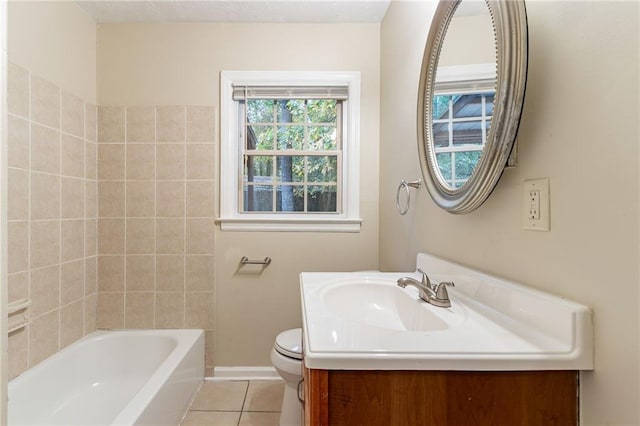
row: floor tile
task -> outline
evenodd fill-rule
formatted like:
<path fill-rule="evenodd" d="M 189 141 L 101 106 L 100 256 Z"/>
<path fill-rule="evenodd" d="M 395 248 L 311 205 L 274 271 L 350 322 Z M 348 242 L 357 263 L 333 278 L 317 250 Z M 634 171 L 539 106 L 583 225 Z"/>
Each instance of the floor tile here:
<path fill-rule="evenodd" d="M 196 397 L 190 409 L 191 410 L 206 410 L 229 411 L 242 411 L 243 404 L 248 386 L 248 381 L 229 381 L 227 382 L 205 382 Z"/>
<path fill-rule="evenodd" d="M 241 412 L 208 411 L 189 411 L 180 426 L 237 426 L 238 424 Z"/>
<path fill-rule="evenodd" d="M 240 419 L 239 426 L 278 426 L 279 424 L 280 413 L 262 412 L 243 412 Z"/>
<path fill-rule="evenodd" d="M 244 404 L 243 411 L 262 412 L 278 412 L 281 410 L 284 390 L 285 385 L 283 381 L 250 381 L 248 389 L 246 399 Z"/>

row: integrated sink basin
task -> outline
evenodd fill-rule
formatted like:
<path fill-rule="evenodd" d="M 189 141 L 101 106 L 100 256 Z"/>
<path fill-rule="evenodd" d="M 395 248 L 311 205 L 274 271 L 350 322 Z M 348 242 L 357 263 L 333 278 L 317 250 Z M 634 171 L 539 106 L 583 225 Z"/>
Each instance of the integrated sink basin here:
<path fill-rule="evenodd" d="M 355 322 L 368 326 L 377 327 L 388 330 L 407 331 L 433 331 L 444 330 L 462 322 L 464 318 L 464 309 L 437 310 L 441 308 L 431 306 L 417 298 L 415 294 L 390 284 L 389 280 L 368 278 L 370 279 L 352 280 L 346 279 L 326 286 L 321 293 L 322 301 L 329 311 L 345 321 Z"/>
<path fill-rule="evenodd" d="M 591 310 L 586 306 L 425 254 L 419 254 L 416 266 L 425 271 L 433 282 L 454 281 L 456 286 L 448 289 L 452 307 L 443 308 L 421 301 L 415 287 L 399 288 L 397 279 L 408 276 L 420 281 L 421 274 L 415 272 L 401 273 L 386 273 L 374 271 L 342 273 L 302 273 L 300 277 L 303 317 L 304 361 L 306 367 L 311 369 L 386 370 L 456 370 L 479 371 L 550 370 L 593 370 L 593 331 Z"/>

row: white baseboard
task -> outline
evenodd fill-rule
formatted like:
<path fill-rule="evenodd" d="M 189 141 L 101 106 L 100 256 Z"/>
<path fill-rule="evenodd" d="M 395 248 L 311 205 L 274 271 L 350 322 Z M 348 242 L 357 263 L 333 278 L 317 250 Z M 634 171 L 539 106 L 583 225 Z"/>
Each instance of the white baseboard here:
<path fill-rule="evenodd" d="M 266 367 L 256 366 L 247 366 L 227 367 L 222 366 L 214 368 L 214 377 L 206 377 L 205 380 L 210 381 L 220 381 L 243 380 L 282 380 L 280 376 L 277 373 L 274 367 L 270 366 Z"/>

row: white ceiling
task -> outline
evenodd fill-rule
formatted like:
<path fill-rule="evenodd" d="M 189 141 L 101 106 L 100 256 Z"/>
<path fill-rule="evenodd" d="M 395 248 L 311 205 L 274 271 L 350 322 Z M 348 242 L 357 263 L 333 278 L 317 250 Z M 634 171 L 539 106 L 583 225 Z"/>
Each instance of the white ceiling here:
<path fill-rule="evenodd" d="M 111 0 L 75 1 L 83 9 L 98 23 L 141 22 L 266 22 L 309 23 L 381 22 L 391 0 L 181 0 L 135 0 L 131 1 Z"/>

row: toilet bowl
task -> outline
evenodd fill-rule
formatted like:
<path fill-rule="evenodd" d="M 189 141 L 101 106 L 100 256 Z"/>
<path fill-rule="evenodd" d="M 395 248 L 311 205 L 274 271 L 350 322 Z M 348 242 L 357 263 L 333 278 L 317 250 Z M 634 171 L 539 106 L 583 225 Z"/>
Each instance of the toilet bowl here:
<path fill-rule="evenodd" d="M 285 390 L 282 405 L 279 426 L 300 426 L 302 423 L 302 403 L 298 397 L 298 388 L 299 384 L 302 380 L 302 338 L 301 329 L 292 329 L 281 332 L 276 338 L 271 354 L 271 361 L 277 372 L 281 376 L 285 383 Z"/>

